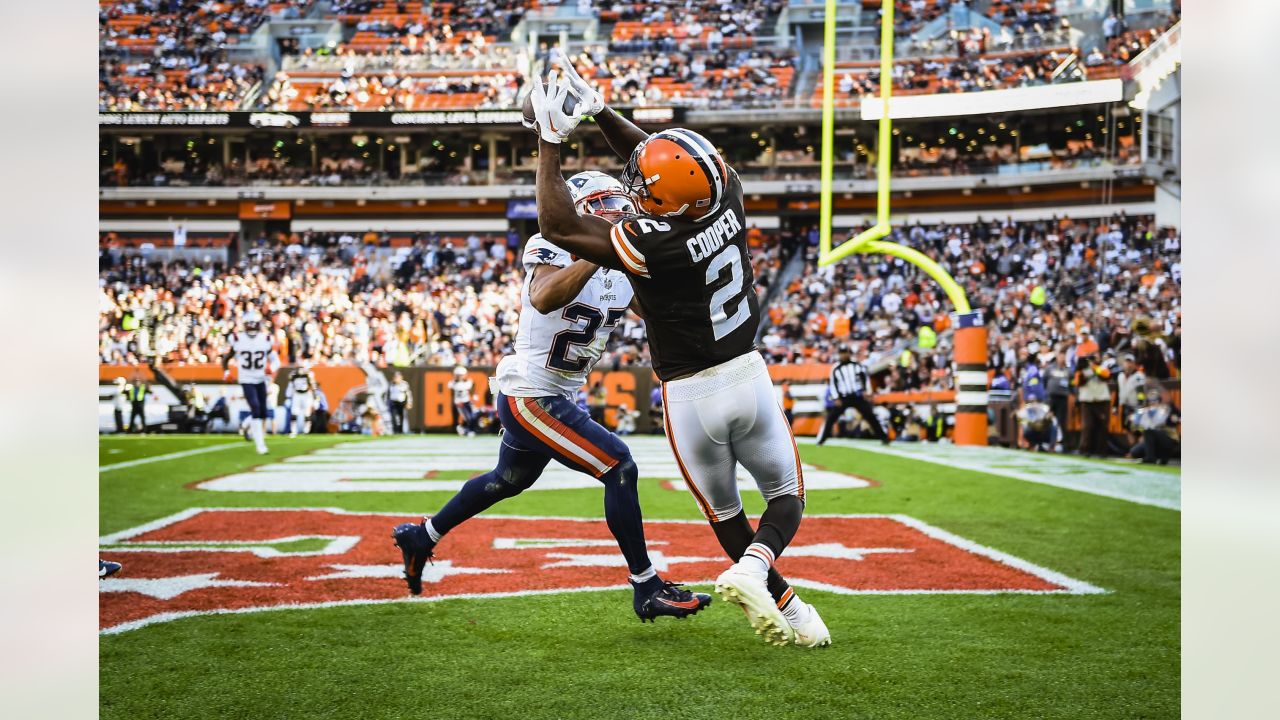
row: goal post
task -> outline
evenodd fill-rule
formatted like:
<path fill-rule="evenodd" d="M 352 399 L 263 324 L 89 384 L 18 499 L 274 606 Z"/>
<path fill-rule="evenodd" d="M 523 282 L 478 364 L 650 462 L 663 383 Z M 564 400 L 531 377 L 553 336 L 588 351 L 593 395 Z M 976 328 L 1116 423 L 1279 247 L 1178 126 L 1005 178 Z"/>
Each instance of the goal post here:
<path fill-rule="evenodd" d="M 877 182 L 876 221 L 873 226 L 833 247 L 833 208 L 835 104 L 834 87 L 836 52 L 837 0 L 825 0 L 824 33 L 822 74 L 823 92 L 821 120 L 819 267 L 829 266 L 855 253 L 880 253 L 903 259 L 923 271 L 943 289 L 953 307 L 955 333 L 953 367 L 956 391 L 955 442 L 959 445 L 986 445 L 988 432 L 987 405 L 987 334 L 981 312 L 972 309 L 963 289 L 940 264 L 917 250 L 883 239 L 891 233 L 890 204 L 892 129 L 891 106 L 894 46 L 894 0 L 882 0 L 880 43 L 880 99 L 882 110 L 878 124 L 878 139 L 876 151 L 876 174 Z"/>

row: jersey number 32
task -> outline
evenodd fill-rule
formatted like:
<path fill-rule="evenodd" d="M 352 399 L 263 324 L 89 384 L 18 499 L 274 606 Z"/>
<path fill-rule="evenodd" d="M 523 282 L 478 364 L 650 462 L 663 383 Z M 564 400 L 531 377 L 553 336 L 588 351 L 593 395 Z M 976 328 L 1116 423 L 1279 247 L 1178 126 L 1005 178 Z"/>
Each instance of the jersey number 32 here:
<path fill-rule="evenodd" d="M 239 366 L 244 369 L 251 370 L 259 370 L 263 369 L 265 363 L 266 351 L 250 351 L 246 350 L 239 353 Z"/>

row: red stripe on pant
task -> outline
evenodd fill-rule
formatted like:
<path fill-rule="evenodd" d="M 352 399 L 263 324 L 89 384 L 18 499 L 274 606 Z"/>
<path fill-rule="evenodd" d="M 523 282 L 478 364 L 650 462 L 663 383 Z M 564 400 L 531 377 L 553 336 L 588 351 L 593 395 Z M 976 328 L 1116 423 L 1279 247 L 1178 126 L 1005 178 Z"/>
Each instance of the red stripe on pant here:
<path fill-rule="evenodd" d="M 543 411 L 534 398 L 518 398 L 508 397 L 507 399 L 513 416 L 524 429 L 551 448 L 557 450 L 568 459 L 582 468 L 584 472 L 598 478 L 605 474 L 617 464 L 617 460 L 610 457 L 559 421 Z M 563 449 L 565 444 L 550 437 L 535 425 L 522 416 L 521 408 L 526 409 L 549 427 L 564 436 L 565 440 L 585 451 L 606 466 L 604 470 L 600 470 L 575 454 Z"/>
<path fill-rule="evenodd" d="M 525 398 L 527 408 L 537 417 L 549 426 L 566 437 L 574 445 L 586 451 L 596 459 L 610 468 L 617 464 L 617 460 L 559 420 L 549 414 L 533 398 Z"/>

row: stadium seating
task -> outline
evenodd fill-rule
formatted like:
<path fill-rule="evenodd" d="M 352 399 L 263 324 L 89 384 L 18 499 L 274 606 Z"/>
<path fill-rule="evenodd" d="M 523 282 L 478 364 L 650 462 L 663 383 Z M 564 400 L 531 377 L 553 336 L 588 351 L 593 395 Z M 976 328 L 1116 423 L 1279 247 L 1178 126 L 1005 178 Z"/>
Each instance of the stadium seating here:
<path fill-rule="evenodd" d="M 584 53 L 575 57 L 575 64 L 580 74 L 596 83 L 609 102 L 621 105 L 669 104 L 699 107 L 718 107 L 775 104 L 790 94 L 795 74 L 794 52 L 790 50 L 744 50 L 714 52 L 670 53 L 612 56 L 600 64 L 592 59 L 597 53 Z"/>
<path fill-rule="evenodd" d="M 517 106 L 518 76 L 526 67 L 521 48 L 510 44 L 513 27 L 542 4 L 534 0 L 459 0 L 452 2 L 340 0 L 329 7 L 345 32 L 337 45 L 287 50 L 273 79 L 261 65 L 228 61 L 228 52 L 256 31 L 270 15 L 311 13 L 313 2 L 198 2 L 194 0 L 101 0 L 100 5 L 100 110 L 344 109 L 349 110 L 489 108 Z M 674 0 L 650 0 L 590 9 L 598 19 L 602 48 L 578 50 L 580 70 L 596 75 L 611 102 L 620 105 L 675 105 L 710 109 L 794 104 L 797 87 L 808 93 L 808 107 L 821 105 L 821 83 L 798 78 L 795 48 L 775 45 L 776 21 L 784 3 L 773 0 L 689 6 Z M 997 0 L 982 8 L 1002 29 L 994 35 L 985 29 L 953 33 L 929 40 L 905 39 L 950 7 L 933 0 L 897 0 L 897 35 L 905 47 L 895 90 L 900 94 L 973 91 L 1044 83 L 1075 54 L 1079 70 L 1065 79 L 1102 79 L 1122 75 L 1122 68 L 1169 26 L 1125 32 L 1088 57 L 1071 46 L 1070 26 L 1047 0 Z M 844 84 L 837 97 L 837 106 L 854 106 L 878 84 L 875 61 L 841 61 L 836 68 Z M 863 27 L 874 23 L 879 0 L 862 1 Z"/>
<path fill-rule="evenodd" d="M 414 110 L 514 106 L 518 86 L 517 76 L 513 73 L 494 70 L 441 70 L 347 76 L 321 71 L 297 71 L 287 74 L 280 74 L 259 100 L 260 106 L 274 110 L 305 110 L 318 109 L 365 110 L 401 109 Z"/>
<path fill-rule="evenodd" d="M 1034 85 L 1047 83 L 1055 69 L 1072 55 L 1073 49 L 1066 47 L 1056 47 L 989 53 L 976 58 L 946 57 L 894 61 L 897 75 L 893 92 L 898 95 L 968 92 Z M 879 94 L 879 61 L 856 61 L 836 63 L 836 107 L 858 106 L 863 96 Z M 823 91 L 821 82 L 815 84 L 810 106 L 821 107 Z"/>
<path fill-rule="evenodd" d="M 105 111 L 165 110 L 230 110 L 239 108 L 257 88 L 264 69 L 257 65 L 226 62 L 226 50 L 254 31 L 266 18 L 269 8 L 266 2 L 216 3 L 176 0 L 162 3 L 155 0 L 102 0 L 99 5 L 100 30 L 99 109 Z M 310 2 L 292 4 L 305 9 Z"/>

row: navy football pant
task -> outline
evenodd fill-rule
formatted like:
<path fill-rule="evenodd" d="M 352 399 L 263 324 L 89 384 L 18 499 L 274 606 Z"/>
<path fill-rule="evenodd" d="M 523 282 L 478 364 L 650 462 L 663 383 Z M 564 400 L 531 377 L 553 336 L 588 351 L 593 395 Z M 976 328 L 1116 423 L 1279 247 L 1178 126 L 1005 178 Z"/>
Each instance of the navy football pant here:
<path fill-rule="evenodd" d="M 258 419 L 265 419 L 267 416 L 267 392 L 265 383 L 243 383 L 242 387 L 245 399 L 250 409 L 250 417 Z"/>
<path fill-rule="evenodd" d="M 637 485 L 638 471 L 627 446 L 615 435 L 590 419 L 588 414 L 571 401 L 562 397 L 516 398 L 498 394 L 496 398 L 497 414 L 504 429 L 497 466 L 490 472 L 471 479 L 431 520 L 432 527 L 442 535 L 505 498 L 513 497 L 534 484 L 552 458 L 572 469 L 590 474 L 603 482 L 606 521 L 615 538 L 632 574 L 644 573 L 651 566 L 645 543 Z"/>

